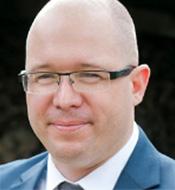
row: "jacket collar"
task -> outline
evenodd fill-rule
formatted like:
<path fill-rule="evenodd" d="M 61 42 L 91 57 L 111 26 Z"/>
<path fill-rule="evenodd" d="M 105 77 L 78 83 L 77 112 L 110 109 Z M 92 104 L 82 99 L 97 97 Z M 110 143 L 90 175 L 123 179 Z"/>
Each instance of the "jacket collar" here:
<path fill-rule="evenodd" d="M 159 185 L 160 183 L 160 160 L 158 151 L 155 149 L 142 130 L 140 128 L 139 139 L 134 151 L 131 156 L 120 177 L 114 189 L 118 190 L 121 189 L 126 189 L 124 190 L 131 189 L 147 189 L 155 187 Z"/>
<path fill-rule="evenodd" d="M 47 153 L 44 153 L 43 155 L 43 159 L 37 163 L 33 165 L 34 166 L 30 168 L 19 176 L 16 181 L 10 188 L 10 190 L 23 190 L 36 189 L 36 187 L 38 184 L 40 179 L 43 179 L 45 177 L 47 165 Z"/>

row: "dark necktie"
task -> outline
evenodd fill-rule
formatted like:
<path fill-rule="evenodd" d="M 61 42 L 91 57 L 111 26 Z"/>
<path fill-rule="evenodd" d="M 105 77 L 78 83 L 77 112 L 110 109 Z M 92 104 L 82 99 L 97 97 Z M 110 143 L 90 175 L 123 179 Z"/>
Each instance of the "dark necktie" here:
<path fill-rule="evenodd" d="M 67 182 L 62 182 L 59 186 L 58 184 L 57 190 L 83 190 L 83 188 L 81 186 L 72 184 Z"/>

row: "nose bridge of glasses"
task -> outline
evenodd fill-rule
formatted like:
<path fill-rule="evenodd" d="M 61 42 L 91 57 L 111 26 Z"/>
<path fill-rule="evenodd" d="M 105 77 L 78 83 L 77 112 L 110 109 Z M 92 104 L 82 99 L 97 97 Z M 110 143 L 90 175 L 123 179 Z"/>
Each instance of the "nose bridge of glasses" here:
<path fill-rule="evenodd" d="M 73 84 L 74 82 L 73 78 L 71 77 L 72 73 L 57 73 L 58 78 L 57 81 L 59 85 L 62 81 L 64 76 L 65 79 L 65 77 L 68 78 L 69 84 Z"/>
<path fill-rule="evenodd" d="M 57 79 L 58 89 L 57 89 L 60 95 L 61 92 L 61 94 L 63 93 L 65 97 L 65 93 L 66 91 L 66 95 L 69 90 L 69 94 L 73 91 L 71 90 L 76 91 L 76 89 L 75 85 L 72 85 L 75 83 L 72 76 L 73 73 L 56 73 L 57 75 Z"/>

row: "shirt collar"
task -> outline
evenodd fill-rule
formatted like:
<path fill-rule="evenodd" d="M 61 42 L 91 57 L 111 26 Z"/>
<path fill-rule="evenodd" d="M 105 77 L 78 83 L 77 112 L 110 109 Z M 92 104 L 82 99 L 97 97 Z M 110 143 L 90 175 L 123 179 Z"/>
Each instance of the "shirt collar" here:
<path fill-rule="evenodd" d="M 104 164 L 97 168 L 89 174 L 78 181 L 75 183 L 77 183 L 82 186 L 85 190 L 94 190 L 101 189 L 99 190 L 113 189 L 113 188 L 118 180 L 119 177 L 126 164 L 134 149 L 138 140 L 139 132 L 137 124 L 134 122 L 132 135 L 126 144 L 112 157 L 104 163 Z M 57 169 L 54 164 L 51 158 L 51 156 L 49 153 L 48 161 L 48 165 L 46 183 L 46 190 L 52 190 L 59 184 L 64 181 L 66 181 L 71 182 L 65 178 Z"/>

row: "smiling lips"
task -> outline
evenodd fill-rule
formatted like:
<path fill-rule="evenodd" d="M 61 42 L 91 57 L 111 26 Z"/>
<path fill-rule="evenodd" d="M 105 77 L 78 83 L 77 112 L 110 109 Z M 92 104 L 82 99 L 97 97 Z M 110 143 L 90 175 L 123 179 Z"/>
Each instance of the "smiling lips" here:
<path fill-rule="evenodd" d="M 53 122 L 50 124 L 51 126 L 56 128 L 61 131 L 70 132 L 76 131 L 87 126 L 89 124 L 88 122 L 80 121 L 60 121 L 56 122 Z"/>

